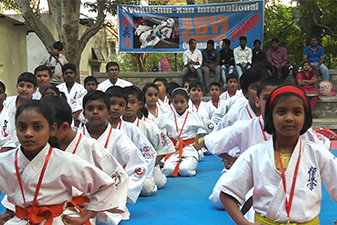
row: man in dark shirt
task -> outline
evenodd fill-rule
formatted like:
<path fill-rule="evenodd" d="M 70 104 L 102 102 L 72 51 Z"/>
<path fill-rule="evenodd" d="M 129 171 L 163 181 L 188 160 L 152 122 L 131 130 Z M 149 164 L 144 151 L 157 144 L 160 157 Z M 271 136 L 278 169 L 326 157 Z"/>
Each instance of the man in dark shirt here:
<path fill-rule="evenodd" d="M 229 74 L 234 72 L 234 59 L 233 50 L 229 48 L 231 43 L 229 39 L 223 39 L 222 48 L 222 49 L 220 52 L 220 67 L 221 77 L 225 88 L 227 86 L 226 83 L 226 74 Z"/>
<path fill-rule="evenodd" d="M 219 65 L 220 59 L 220 55 L 219 51 L 214 48 L 214 41 L 212 40 L 208 40 L 207 43 L 207 48 L 202 51 L 202 58 L 203 56 L 202 65 L 202 70 L 205 81 L 205 93 L 207 94 L 208 92 L 210 83 L 209 78 L 209 73 L 212 72 L 214 73 L 214 82 L 219 82 L 220 78 L 220 69 L 218 65 Z"/>
<path fill-rule="evenodd" d="M 280 47 L 279 41 L 278 38 L 273 38 L 272 41 L 272 48 L 268 49 L 267 54 L 266 52 L 267 60 L 270 61 L 273 65 L 273 76 L 277 76 L 278 72 L 281 72 L 281 79 L 285 80 L 289 74 L 291 72 L 290 71 L 287 65 L 287 51 L 284 47 Z"/>
<path fill-rule="evenodd" d="M 263 60 L 266 60 L 266 55 L 265 50 L 264 52 L 261 48 L 261 41 L 257 39 L 255 40 L 254 41 L 254 49 L 252 49 L 252 63 Z"/>

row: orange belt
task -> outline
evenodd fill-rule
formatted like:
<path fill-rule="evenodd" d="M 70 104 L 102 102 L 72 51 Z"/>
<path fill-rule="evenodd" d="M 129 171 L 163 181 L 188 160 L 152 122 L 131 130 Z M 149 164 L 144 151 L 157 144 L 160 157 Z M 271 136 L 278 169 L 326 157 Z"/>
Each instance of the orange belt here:
<path fill-rule="evenodd" d="M 194 143 L 194 139 L 184 140 L 178 140 L 178 141 L 172 138 L 170 138 L 173 143 L 176 147 L 175 148 L 176 151 L 179 151 L 179 158 L 176 166 L 172 174 L 172 176 L 176 177 L 178 176 L 178 172 L 181 158 L 182 156 L 183 148 L 186 146 Z M 164 160 L 166 161 L 169 157 L 175 153 L 176 152 L 174 152 L 165 156 Z"/>
<path fill-rule="evenodd" d="M 86 213 L 77 205 L 84 203 L 90 203 L 90 201 L 88 197 L 84 196 L 79 196 L 77 197 L 73 197 L 73 199 L 66 205 L 68 206 L 72 206 L 76 207 L 82 214 Z M 87 225 L 91 225 L 90 220 L 85 224 Z"/>
<path fill-rule="evenodd" d="M 19 206 L 15 205 L 16 211 L 16 216 L 21 219 L 29 220 L 30 222 L 29 223 L 33 225 L 37 225 L 41 223 L 44 220 L 46 220 L 45 225 L 52 225 L 53 223 L 53 218 L 60 216 L 63 212 L 63 204 L 56 204 L 58 205 L 39 206 L 35 206 L 31 215 L 30 213 L 32 207 L 23 208 Z"/>

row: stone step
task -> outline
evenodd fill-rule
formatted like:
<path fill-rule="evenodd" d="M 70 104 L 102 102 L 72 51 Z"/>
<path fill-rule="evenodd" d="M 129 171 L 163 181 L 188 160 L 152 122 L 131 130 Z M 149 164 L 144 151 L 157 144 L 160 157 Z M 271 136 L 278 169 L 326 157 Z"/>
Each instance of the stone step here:
<path fill-rule="evenodd" d="M 317 102 L 312 112 L 313 118 L 337 118 L 337 96 L 321 96 Z"/>
<path fill-rule="evenodd" d="M 336 131 L 337 129 L 337 118 L 316 118 L 314 119 L 313 120 L 312 127 L 313 129 L 320 128 L 327 128 Z"/>

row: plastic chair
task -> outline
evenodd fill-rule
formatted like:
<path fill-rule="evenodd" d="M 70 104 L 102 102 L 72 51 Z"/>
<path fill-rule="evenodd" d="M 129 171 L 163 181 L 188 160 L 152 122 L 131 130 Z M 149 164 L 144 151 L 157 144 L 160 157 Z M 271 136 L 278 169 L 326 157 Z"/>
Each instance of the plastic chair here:
<path fill-rule="evenodd" d="M 333 131 L 329 129 L 325 128 L 317 128 L 313 130 L 318 133 L 323 135 L 331 140 L 332 139 L 337 139 L 337 134 Z"/>

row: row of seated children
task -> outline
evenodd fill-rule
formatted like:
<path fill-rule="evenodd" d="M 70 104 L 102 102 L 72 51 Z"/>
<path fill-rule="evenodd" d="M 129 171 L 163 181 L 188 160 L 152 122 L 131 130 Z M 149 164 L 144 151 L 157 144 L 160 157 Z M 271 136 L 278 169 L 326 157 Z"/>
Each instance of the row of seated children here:
<path fill-rule="evenodd" d="M 196 160 L 191 160 L 191 158 L 196 158 L 195 151 L 191 145 L 196 142 L 195 140 L 198 139 L 198 134 L 204 134 L 206 132 L 211 130 L 213 123 L 210 123 L 206 118 L 199 116 L 197 112 L 190 111 L 191 109 L 187 110 L 188 93 L 184 90 L 178 88 L 172 92 L 170 92 L 170 96 L 172 99 L 171 112 L 164 114 L 156 119 L 162 127 L 167 129 L 167 134 L 176 140 L 178 139 L 178 145 L 176 148 L 174 153 L 165 160 L 171 163 L 164 164 L 163 172 L 165 171 L 169 171 L 167 175 L 174 174 L 187 175 L 191 175 L 195 174 Z M 253 72 L 249 73 L 246 73 L 248 86 L 254 86 L 247 90 L 244 96 L 248 98 L 248 102 L 245 103 L 246 113 L 249 112 L 247 107 L 256 108 L 253 116 L 257 116 L 262 113 L 261 105 L 257 103 L 257 107 L 252 107 L 250 98 L 254 95 L 254 90 L 256 98 L 256 85 L 262 78 L 256 74 L 261 74 L 261 72 Z M 203 127 L 204 131 L 201 133 L 195 129 Z M 241 86 L 243 86 L 245 79 L 240 80 Z M 158 96 L 159 89 L 158 92 L 154 91 L 153 94 Z M 138 118 L 142 118 L 142 115 L 139 115 L 139 109 L 138 112 Z M 185 126 L 187 128 L 187 132 L 183 132 Z M 187 138 L 190 137 L 196 137 L 192 140 Z M 205 144 L 206 142 L 208 136 L 205 136 Z M 179 132 L 179 126 L 183 125 Z M 225 154 L 220 151 L 219 155 Z M 208 145 L 203 144 L 202 148 Z M 154 117 L 158 116 L 157 112 Z M 263 123 L 260 119 L 259 123 Z M 195 144 L 194 148 L 198 148 Z M 188 165 L 187 169 L 184 165 Z M 89 120 L 86 126 L 88 127 Z M 218 131 L 219 132 L 225 130 L 225 129 Z M 86 110 L 84 106 L 84 113 Z M 155 86 L 151 86 L 155 89 Z M 195 89 L 198 89 L 197 85 Z M 106 132 L 106 126 L 104 126 Z M 316 137 L 313 134 L 312 137 Z M 209 139 L 213 141 L 213 138 Z M 192 83 L 192 88 L 194 88 Z M 264 138 L 266 138 L 264 134 Z M 241 152 L 242 148 L 240 148 Z M 215 196 L 215 198 L 219 196 Z"/>

